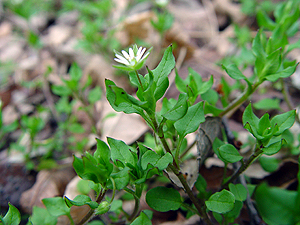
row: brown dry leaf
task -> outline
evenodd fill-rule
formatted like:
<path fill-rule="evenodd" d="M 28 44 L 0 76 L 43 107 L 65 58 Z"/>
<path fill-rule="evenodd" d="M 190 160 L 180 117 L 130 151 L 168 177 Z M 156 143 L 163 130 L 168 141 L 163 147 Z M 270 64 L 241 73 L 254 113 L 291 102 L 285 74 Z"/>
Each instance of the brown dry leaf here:
<path fill-rule="evenodd" d="M 217 117 L 206 117 L 205 122 L 201 124 L 200 125 L 196 138 L 197 142 L 198 157 L 200 158 L 199 165 L 201 166 L 206 159 L 209 155 L 213 154 L 212 147 L 213 143 L 216 137 L 217 138 L 222 139 L 222 132 L 221 127 L 222 129 L 222 123 L 221 118 Z"/>
<path fill-rule="evenodd" d="M 123 140 L 125 143 L 130 144 L 134 142 L 145 133 L 149 129 L 146 123 L 142 119 L 139 115 L 135 114 L 126 114 L 122 112 L 117 112 L 113 110 L 109 104 L 106 99 L 102 101 L 102 115 L 103 115 L 102 119 L 99 123 L 102 133 L 102 137 L 111 137 L 119 140 Z M 115 114 L 114 116 L 107 118 L 103 120 L 107 115 L 111 115 Z"/>
<path fill-rule="evenodd" d="M 32 214 L 32 207 L 35 206 L 44 207 L 44 206 L 41 200 L 44 198 L 49 198 L 57 196 L 62 196 L 64 193 L 65 187 L 74 176 L 75 174 L 72 168 L 66 168 L 68 169 L 56 170 L 52 171 L 44 170 L 39 172 L 37 176 L 36 182 L 32 188 L 22 193 L 20 200 L 21 208 L 27 213 Z"/>
<path fill-rule="evenodd" d="M 181 165 L 180 166 L 181 171 L 185 177 L 190 188 L 192 188 L 198 177 L 199 171 L 199 167 L 198 160 L 194 159 L 190 159 L 192 160 L 187 160 Z M 166 171 L 169 177 L 172 181 L 174 183 L 179 187 L 183 188 L 183 187 L 180 181 L 176 175 L 174 173 L 170 171 Z"/>

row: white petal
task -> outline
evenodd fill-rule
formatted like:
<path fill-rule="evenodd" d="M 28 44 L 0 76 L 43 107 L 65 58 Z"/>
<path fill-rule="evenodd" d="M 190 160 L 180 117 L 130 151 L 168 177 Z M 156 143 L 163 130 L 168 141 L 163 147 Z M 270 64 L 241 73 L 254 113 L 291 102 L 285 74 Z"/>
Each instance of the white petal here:
<path fill-rule="evenodd" d="M 137 52 L 136 57 L 137 59 L 141 53 L 142 49 L 142 47 L 140 47 Z"/>
<path fill-rule="evenodd" d="M 147 53 L 143 56 L 141 60 L 143 60 L 151 53 L 149 52 Z"/>
<path fill-rule="evenodd" d="M 130 58 L 129 54 L 124 50 L 122 50 L 122 54 L 124 55 L 127 60 L 131 59 Z"/>
<path fill-rule="evenodd" d="M 130 65 L 128 61 L 124 58 L 119 58 L 121 59 L 117 58 L 114 58 L 114 60 L 118 62 L 126 65 Z"/>
<path fill-rule="evenodd" d="M 143 48 L 139 56 L 138 55 L 136 60 L 139 61 L 143 55 L 146 50 L 146 48 Z"/>
<path fill-rule="evenodd" d="M 130 61 L 134 59 L 135 56 L 134 55 L 133 49 L 131 48 L 129 48 Z"/>

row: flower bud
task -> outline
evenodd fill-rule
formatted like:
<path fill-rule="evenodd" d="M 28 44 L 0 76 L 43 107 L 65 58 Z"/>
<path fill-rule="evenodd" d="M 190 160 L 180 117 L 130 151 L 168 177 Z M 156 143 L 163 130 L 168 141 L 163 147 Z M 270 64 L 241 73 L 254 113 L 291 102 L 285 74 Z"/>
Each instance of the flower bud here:
<path fill-rule="evenodd" d="M 110 207 L 110 204 L 106 201 L 102 201 L 99 205 L 97 209 L 96 208 L 95 213 L 96 215 L 100 215 L 104 214 L 109 211 Z"/>

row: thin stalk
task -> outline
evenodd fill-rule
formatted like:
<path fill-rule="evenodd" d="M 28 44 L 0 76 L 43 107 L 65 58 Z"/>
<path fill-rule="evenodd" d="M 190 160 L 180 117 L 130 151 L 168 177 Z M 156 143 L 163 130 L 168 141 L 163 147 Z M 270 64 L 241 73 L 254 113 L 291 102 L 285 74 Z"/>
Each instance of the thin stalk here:
<path fill-rule="evenodd" d="M 238 178 L 238 176 L 244 172 L 263 152 L 262 149 L 258 147 L 255 151 L 245 163 L 242 163 L 242 164 L 238 170 L 232 175 L 230 179 L 225 182 L 222 186 L 222 189 L 228 187 L 229 183 L 231 183 Z"/>
<path fill-rule="evenodd" d="M 95 209 L 90 209 L 89 211 L 82 220 L 78 223 L 75 225 L 82 225 L 84 224 L 92 218 L 94 213 Z M 96 200 L 97 203 L 99 204 L 101 202 L 105 195 L 107 190 L 103 190 L 98 196 Z"/>
<path fill-rule="evenodd" d="M 136 193 L 137 192 L 135 192 L 132 190 L 126 187 L 125 186 L 124 190 L 133 195 L 135 201 L 135 205 L 134 209 L 132 213 L 128 218 L 128 221 L 131 222 L 133 221 L 138 213 L 140 205 L 140 199 Z"/>
<path fill-rule="evenodd" d="M 141 81 L 138 73 L 137 70 L 134 70 L 137 77 L 142 90 L 143 92 L 144 90 L 144 89 Z"/>
<path fill-rule="evenodd" d="M 182 206 L 191 211 L 199 216 L 201 216 L 199 212 L 194 208 L 186 203 L 184 203 L 183 201 Z"/>
<path fill-rule="evenodd" d="M 182 159 L 191 149 L 196 143 L 196 139 L 191 145 L 187 147 L 185 151 L 181 154 L 179 158 Z"/>
<path fill-rule="evenodd" d="M 253 85 L 253 86 L 249 84 L 248 85 L 245 91 L 237 98 L 222 111 L 222 112 L 217 116 L 222 117 L 229 112 L 240 105 L 247 100 L 250 95 L 254 92 L 261 83 L 262 82 L 258 82 Z"/>
<path fill-rule="evenodd" d="M 67 214 L 68 219 L 69 218 L 71 225 L 74 225 L 74 221 L 70 214 Z"/>

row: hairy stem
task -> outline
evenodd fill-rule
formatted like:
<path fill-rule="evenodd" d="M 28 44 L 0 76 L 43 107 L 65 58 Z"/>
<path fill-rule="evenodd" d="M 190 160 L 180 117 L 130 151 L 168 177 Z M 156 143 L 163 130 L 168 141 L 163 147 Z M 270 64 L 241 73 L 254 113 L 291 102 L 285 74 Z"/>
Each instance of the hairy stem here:
<path fill-rule="evenodd" d="M 228 180 L 222 185 L 222 189 L 228 187 L 229 183 L 231 183 L 238 178 L 239 175 L 241 174 L 255 161 L 263 152 L 261 148 L 257 147 L 255 151 L 245 163 L 242 163 L 242 164 L 238 170 L 231 176 L 229 180 Z"/>
<path fill-rule="evenodd" d="M 133 195 L 135 201 L 135 205 L 134 209 L 132 213 L 128 218 L 128 221 L 131 222 L 133 221 L 138 213 L 140 205 L 140 198 L 137 194 L 137 193 L 130 189 L 126 187 L 125 186 L 124 190 Z"/>
<path fill-rule="evenodd" d="M 200 217 L 209 225 L 213 225 L 206 212 L 206 208 L 203 200 L 199 199 L 196 198 L 193 193 L 187 182 L 182 173 L 171 165 L 169 165 L 170 168 L 178 178 L 183 186 L 190 199 L 196 208 L 199 213 Z"/>
<path fill-rule="evenodd" d="M 135 72 L 135 73 L 137 77 L 142 90 L 143 92 L 144 90 L 144 89 L 141 81 L 138 73 L 136 69 Z"/>
<path fill-rule="evenodd" d="M 248 84 L 248 86 L 244 92 L 230 104 L 217 116 L 222 117 L 229 112 L 235 108 L 239 106 L 247 100 L 250 95 L 254 92 L 261 83 L 262 82 L 258 82 L 253 85 Z"/>

